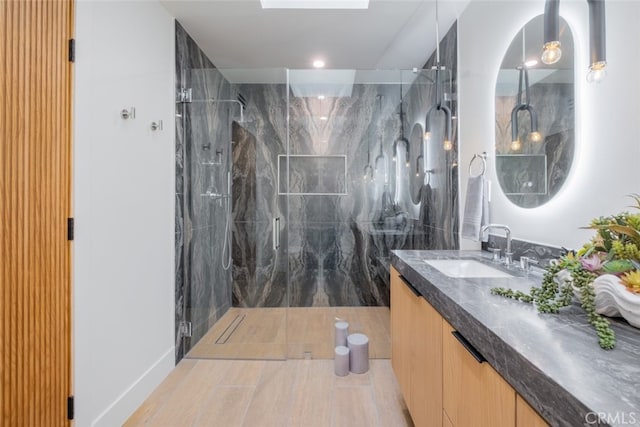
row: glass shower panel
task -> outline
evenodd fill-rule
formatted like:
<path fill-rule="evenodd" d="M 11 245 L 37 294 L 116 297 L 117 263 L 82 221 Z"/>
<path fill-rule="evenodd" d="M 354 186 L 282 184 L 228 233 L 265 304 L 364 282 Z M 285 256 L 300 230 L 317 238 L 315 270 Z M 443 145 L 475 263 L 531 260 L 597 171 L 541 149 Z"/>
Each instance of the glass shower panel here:
<path fill-rule="evenodd" d="M 388 308 L 390 251 L 394 249 L 432 249 L 439 245 L 443 248 L 452 243 L 439 236 L 449 232 L 452 221 L 439 218 L 440 213 L 454 217 L 453 202 L 455 195 L 451 179 L 457 173 L 455 145 L 450 151 L 444 148 L 445 121 L 440 113 L 446 109 L 455 111 L 451 73 L 447 70 L 440 70 L 441 108 L 431 114 L 429 139 L 424 138 L 427 111 L 436 103 L 436 70 L 289 70 L 289 167 L 286 173 L 289 181 L 289 331 L 289 357 L 329 358 L 333 356 L 332 325 L 337 317 L 350 322 L 350 332 L 370 331 L 377 343 L 389 338 L 371 328 L 383 311 L 364 308 Z M 372 353 L 372 357 L 390 357 L 383 342 Z M 305 322 L 323 326 L 307 327 L 305 334 L 297 330 Z M 315 328 L 318 336 L 320 340 L 309 339 L 309 330 Z M 451 123 L 452 140 L 455 125 Z"/>
<path fill-rule="evenodd" d="M 184 181 L 183 250 L 184 278 L 183 295 L 185 324 L 191 326 L 191 338 L 185 338 L 186 357 L 201 358 L 282 359 L 286 356 L 286 305 L 287 301 L 286 224 L 287 199 L 277 193 L 277 155 L 286 154 L 286 74 L 284 70 L 239 70 L 197 69 L 185 71 L 185 84 L 179 109 L 184 115 L 183 173 Z"/>

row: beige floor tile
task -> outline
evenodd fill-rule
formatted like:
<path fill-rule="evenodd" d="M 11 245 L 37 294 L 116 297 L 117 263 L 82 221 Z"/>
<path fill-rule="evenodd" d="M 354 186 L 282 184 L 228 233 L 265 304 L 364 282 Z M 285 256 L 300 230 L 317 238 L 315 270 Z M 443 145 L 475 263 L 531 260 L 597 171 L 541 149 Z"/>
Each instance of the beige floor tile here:
<path fill-rule="evenodd" d="M 218 386 L 211 395 L 209 400 L 200 412 L 193 426 L 196 427 L 214 426 L 227 427 L 241 427 L 249 404 L 255 391 L 255 387 L 249 386 Z"/>
<path fill-rule="evenodd" d="M 288 421 L 292 402 L 293 385 L 295 380 L 295 370 L 291 369 L 290 362 L 265 362 L 265 364 L 261 378 L 256 388 L 251 402 L 247 411 L 243 426 L 248 427 L 264 426 L 265 427 L 280 427 L 286 425 Z"/>
<path fill-rule="evenodd" d="M 232 363 L 231 361 L 216 361 L 200 360 L 190 371 L 185 380 L 181 382 L 172 395 L 170 405 L 166 405 L 159 409 L 155 415 L 147 425 L 158 427 L 171 427 L 191 425 L 197 418 L 203 404 L 208 401 L 209 397 L 217 386 Z M 180 408 L 178 412 L 175 408 Z"/>
<path fill-rule="evenodd" d="M 334 324 L 337 317 L 350 322 L 350 333 L 366 333 L 370 340 L 370 358 L 390 358 L 389 311 L 388 307 L 293 307 L 288 309 L 282 308 L 260 308 L 256 309 L 238 308 L 230 309 L 192 349 L 187 357 L 191 358 L 212 359 L 218 358 L 283 360 L 287 358 L 303 359 L 310 352 L 313 359 L 332 359 L 334 354 Z M 226 343 L 216 344 L 216 340 L 225 334 L 225 330 L 234 331 L 227 339 Z M 237 316 L 245 316 L 235 329 L 229 327 Z"/>
<path fill-rule="evenodd" d="M 333 363 L 329 360 L 314 361 L 308 360 L 288 361 L 296 371 L 296 380 L 293 391 L 293 401 L 288 425 L 292 427 L 302 426 L 309 427 L 323 427 L 330 426 L 332 413 L 331 401 L 333 386 Z"/>
<path fill-rule="evenodd" d="M 336 427 L 380 427 L 377 410 L 374 402 L 371 388 L 368 386 L 346 386 L 344 387 L 335 387 L 333 393 L 334 405 L 332 426 Z"/>
<path fill-rule="evenodd" d="M 405 403 L 403 399 L 389 360 L 370 360 L 370 372 L 374 399 L 377 407 L 381 426 L 408 427 L 414 426 Z"/>
<path fill-rule="evenodd" d="M 411 422 L 394 377 L 389 360 L 371 360 L 369 373 L 359 375 L 351 374 L 346 377 L 335 377 L 332 360 L 291 360 L 278 362 L 260 361 L 188 360 L 182 362 L 128 421 L 126 426 L 157 426 L 178 427 L 195 425 L 202 426 L 232 426 L 261 427 L 280 426 L 302 427 L 347 426 L 412 427 Z"/>
<path fill-rule="evenodd" d="M 197 364 L 197 360 L 185 360 L 180 362 L 161 384 L 145 401 L 125 423 L 125 427 L 143 426 L 161 409 L 165 406 L 178 387 L 188 376 L 192 368 Z"/>
<path fill-rule="evenodd" d="M 222 385 L 247 386 L 256 386 L 260 379 L 266 362 L 261 360 L 259 361 L 234 360 L 228 370 L 222 379 L 220 383 Z"/>
<path fill-rule="evenodd" d="M 360 386 L 365 385 L 367 386 L 371 384 L 370 375 L 370 371 L 363 374 L 358 374 L 350 373 L 346 376 L 334 376 L 334 387 L 355 386 Z"/>

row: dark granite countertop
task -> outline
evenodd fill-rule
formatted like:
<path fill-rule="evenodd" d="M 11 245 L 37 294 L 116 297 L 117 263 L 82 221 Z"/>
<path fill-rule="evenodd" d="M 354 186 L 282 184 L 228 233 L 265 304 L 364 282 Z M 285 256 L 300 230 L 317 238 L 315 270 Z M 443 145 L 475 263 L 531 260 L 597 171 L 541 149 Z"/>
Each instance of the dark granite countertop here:
<path fill-rule="evenodd" d="M 397 250 L 392 252 L 392 265 L 441 313 L 443 317 L 478 349 L 492 366 L 553 426 L 640 426 L 640 331 L 623 321 L 611 320 L 617 339 L 616 349 L 605 351 L 599 347 L 596 333 L 588 322 L 584 313 L 577 304 L 563 309 L 560 314 L 540 314 L 532 305 L 492 295 L 489 288 L 496 286 L 513 288 L 525 291 L 541 283 L 541 275 L 525 275 L 517 269 L 504 270 L 516 277 L 510 278 L 450 278 L 424 262 L 425 259 L 475 259 L 496 267 L 490 262 L 488 253 L 479 251 L 433 251 Z"/>

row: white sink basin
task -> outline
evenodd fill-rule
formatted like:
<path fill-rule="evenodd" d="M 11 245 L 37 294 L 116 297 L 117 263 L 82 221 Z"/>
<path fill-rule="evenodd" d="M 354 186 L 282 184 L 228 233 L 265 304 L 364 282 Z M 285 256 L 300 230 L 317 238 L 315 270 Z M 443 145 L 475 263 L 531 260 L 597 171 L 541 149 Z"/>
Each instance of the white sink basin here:
<path fill-rule="evenodd" d="M 510 278 L 514 276 L 475 260 L 425 260 L 425 262 L 447 276 L 455 278 Z"/>

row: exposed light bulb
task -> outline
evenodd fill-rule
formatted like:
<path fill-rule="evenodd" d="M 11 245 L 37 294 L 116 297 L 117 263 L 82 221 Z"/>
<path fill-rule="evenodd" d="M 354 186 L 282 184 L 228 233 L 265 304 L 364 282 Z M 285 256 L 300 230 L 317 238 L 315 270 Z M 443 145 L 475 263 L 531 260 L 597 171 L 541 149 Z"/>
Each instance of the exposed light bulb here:
<path fill-rule="evenodd" d="M 519 139 L 517 139 L 512 141 L 510 146 L 511 150 L 516 151 L 520 151 L 522 147 L 522 145 Z"/>
<path fill-rule="evenodd" d="M 426 140 L 430 139 L 431 135 L 431 132 L 427 131 L 424 134 L 424 139 Z"/>
<path fill-rule="evenodd" d="M 405 164 L 406 167 L 410 167 L 410 162 L 407 160 Z"/>
<path fill-rule="evenodd" d="M 537 143 L 542 141 L 542 137 L 541 133 L 536 131 L 537 132 L 534 132 L 530 133 L 529 137 L 532 142 L 536 142 Z"/>
<path fill-rule="evenodd" d="M 542 62 L 549 65 L 557 63 L 561 58 L 562 55 L 561 44 L 559 41 L 551 41 L 544 44 L 543 48 L 543 52 L 541 56 Z"/>
<path fill-rule="evenodd" d="M 325 95 L 318 95 L 317 99 L 319 100 L 323 100 L 325 99 Z"/>
<path fill-rule="evenodd" d="M 316 68 L 321 68 L 325 67 L 325 63 L 324 61 L 320 59 L 317 59 L 313 61 L 313 67 Z"/>
<path fill-rule="evenodd" d="M 606 65 L 607 65 L 605 61 L 602 61 L 591 64 L 589 71 L 587 75 L 587 82 L 592 83 L 598 83 L 602 81 L 606 76 Z"/>
<path fill-rule="evenodd" d="M 449 140 L 445 140 L 443 144 L 443 147 L 445 151 L 451 151 L 453 147 L 453 145 L 451 141 Z"/>
<path fill-rule="evenodd" d="M 392 161 L 395 162 L 396 160 L 396 158 L 395 153 L 392 157 Z"/>
<path fill-rule="evenodd" d="M 416 172 L 416 177 L 419 177 L 419 172 Z"/>
<path fill-rule="evenodd" d="M 329 119 L 325 116 L 323 116 L 319 118 L 321 119 L 319 120 L 323 121 L 327 121 Z"/>

